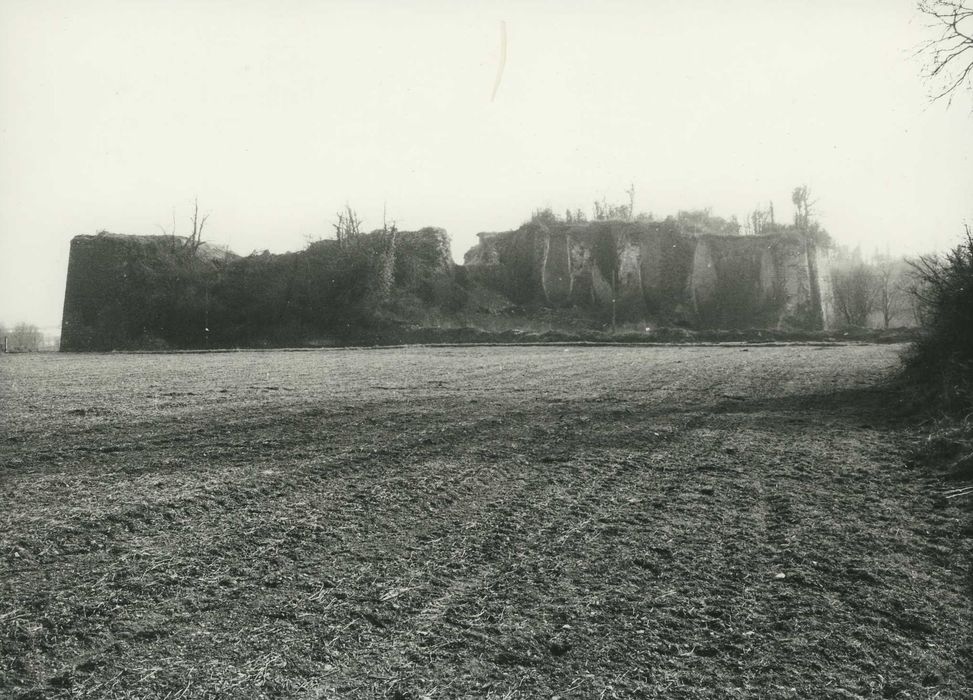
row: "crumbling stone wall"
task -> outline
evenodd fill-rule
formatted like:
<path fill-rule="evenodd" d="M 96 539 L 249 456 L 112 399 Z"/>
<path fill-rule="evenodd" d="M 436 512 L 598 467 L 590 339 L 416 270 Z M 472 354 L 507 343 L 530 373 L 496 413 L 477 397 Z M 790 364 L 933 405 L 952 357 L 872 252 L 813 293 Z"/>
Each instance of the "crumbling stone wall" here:
<path fill-rule="evenodd" d="M 68 351 L 223 347 L 298 344 L 315 338 L 354 332 L 377 318 L 394 302 L 429 307 L 445 306 L 463 297 L 456 282 L 447 233 L 442 229 L 430 228 L 399 232 L 394 237 L 381 231 L 364 234 L 352 244 L 340 246 L 334 241 L 318 241 L 299 253 L 236 255 L 204 245 L 191 251 L 182 238 L 167 236 L 134 236 L 106 233 L 76 236 L 71 243 L 63 311 L 61 349 Z"/>
<path fill-rule="evenodd" d="M 500 271 L 510 258 L 511 249 L 541 252 L 516 258 L 519 272 L 527 279 L 537 281 L 520 290 L 533 292 L 518 300 L 557 306 L 604 308 L 614 299 L 619 320 L 686 325 L 704 328 L 774 327 L 821 327 L 830 321 L 830 300 L 822 290 L 827 290 L 827 259 L 823 252 L 796 235 L 736 236 L 682 234 L 674 222 L 631 222 L 611 221 L 582 224 L 530 224 L 514 232 L 481 234 L 479 244 L 466 255 L 467 266 L 495 270 L 483 277 L 497 281 L 511 278 Z"/>
<path fill-rule="evenodd" d="M 785 234 L 752 237 L 686 234 L 671 220 L 661 222 L 602 221 L 583 224 L 528 224 L 515 231 L 481 234 L 479 244 L 467 253 L 465 267 L 454 267 L 445 230 L 429 228 L 411 232 L 365 234 L 353 247 L 341 246 L 335 241 L 320 241 L 297 253 L 238 256 L 204 246 L 188 255 L 182 239 L 164 236 L 129 236 L 104 233 L 72 239 L 65 294 L 61 347 L 68 351 L 154 348 L 229 347 L 291 344 L 339 334 L 384 321 L 412 323 L 430 311 L 459 314 L 480 290 L 521 306 L 575 308 L 587 311 L 587 318 L 634 322 L 707 328 L 776 327 L 820 328 L 832 318 L 826 254 L 799 237 Z"/>
<path fill-rule="evenodd" d="M 71 241 L 62 320 L 61 350 L 66 351 L 122 349 L 150 345 L 139 341 L 144 337 L 160 337 L 168 320 L 164 310 L 165 301 L 181 287 L 170 262 L 185 240 L 163 236 L 130 236 L 102 232 L 96 235 L 78 235 Z M 211 259 L 210 250 L 202 249 L 201 263 Z"/>

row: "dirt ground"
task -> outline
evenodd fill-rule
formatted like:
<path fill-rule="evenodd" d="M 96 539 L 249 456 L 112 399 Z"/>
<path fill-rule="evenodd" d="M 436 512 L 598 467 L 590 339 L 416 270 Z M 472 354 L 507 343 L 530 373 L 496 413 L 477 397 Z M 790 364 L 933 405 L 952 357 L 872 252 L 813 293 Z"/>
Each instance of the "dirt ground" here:
<path fill-rule="evenodd" d="M 895 411 L 899 397 L 881 382 L 896 368 L 900 345 L 807 345 L 801 346 L 428 348 L 200 354 L 2 356 L 0 368 L 0 697 L 698 698 L 973 698 L 973 536 L 968 499 L 946 499 L 950 483 L 909 457 L 916 431 Z"/>

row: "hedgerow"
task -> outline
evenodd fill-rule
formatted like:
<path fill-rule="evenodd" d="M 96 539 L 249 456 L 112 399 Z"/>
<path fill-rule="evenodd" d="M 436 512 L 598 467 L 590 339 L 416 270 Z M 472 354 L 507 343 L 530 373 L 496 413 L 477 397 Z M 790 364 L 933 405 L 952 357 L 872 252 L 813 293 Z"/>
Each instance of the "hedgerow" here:
<path fill-rule="evenodd" d="M 906 359 L 907 374 L 918 384 L 925 399 L 947 412 L 968 412 L 973 410 L 973 234 L 967 225 L 964 241 L 943 256 L 925 256 L 912 263 L 916 278 L 914 292 L 917 296 L 923 332 Z"/>

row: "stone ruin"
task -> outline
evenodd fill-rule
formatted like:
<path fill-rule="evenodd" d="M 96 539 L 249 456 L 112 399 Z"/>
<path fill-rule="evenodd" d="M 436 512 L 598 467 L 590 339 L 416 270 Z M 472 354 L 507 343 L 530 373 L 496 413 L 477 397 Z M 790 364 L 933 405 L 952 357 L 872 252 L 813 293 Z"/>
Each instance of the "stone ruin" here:
<path fill-rule="evenodd" d="M 479 234 L 479 243 L 466 254 L 463 267 L 452 264 L 447 234 L 441 228 L 401 233 L 397 258 L 388 269 L 391 296 L 409 294 L 423 285 L 437 289 L 438 298 L 418 301 L 468 317 L 474 299 L 485 297 L 478 290 L 509 300 L 505 313 L 528 315 L 540 309 L 576 310 L 591 319 L 617 318 L 618 322 L 693 328 L 789 328 L 822 329 L 830 326 L 833 317 L 827 255 L 815 242 L 791 232 L 752 236 L 728 236 L 686 233 L 672 219 L 660 222 L 599 221 L 586 223 L 529 223 L 513 231 Z M 236 318 L 237 326 L 271 324 L 285 318 L 287 309 L 312 295 L 316 285 L 329 282 L 313 270 L 337 253 L 336 241 L 323 241 L 300 253 L 241 257 L 203 245 L 197 252 L 192 266 L 222 281 L 214 286 L 181 284 L 176 277 L 186 270 L 173 265 L 172 237 L 103 234 L 75 237 L 71 243 L 60 346 L 65 350 L 96 350 L 151 347 L 160 338 L 170 338 L 158 347 L 204 346 L 203 341 L 165 333 L 179 324 L 183 308 L 199 311 L 188 295 L 224 291 L 223 312 L 227 317 L 250 304 L 263 307 L 268 321 Z M 246 335 L 226 335 L 222 344 L 246 346 L 256 331 L 250 326 Z M 229 281 L 248 275 L 253 287 L 228 287 Z M 192 326 L 209 327 L 217 319 L 202 318 Z M 301 342 L 299 318 L 297 335 L 288 335 L 286 342 Z M 276 304 L 278 313 L 265 309 Z M 271 296 L 271 287 L 283 296 Z"/>
<path fill-rule="evenodd" d="M 705 328 L 779 328 L 788 326 L 817 329 L 828 327 L 833 317 L 826 253 L 814 242 L 792 233 L 746 236 L 693 235 L 683 232 L 672 222 L 608 222 L 527 224 L 515 231 L 479 234 L 479 243 L 465 255 L 465 265 L 498 286 L 505 286 L 522 302 L 537 301 L 556 307 L 610 305 L 614 302 L 620 319 Z M 509 280 L 519 277 L 519 284 Z"/>

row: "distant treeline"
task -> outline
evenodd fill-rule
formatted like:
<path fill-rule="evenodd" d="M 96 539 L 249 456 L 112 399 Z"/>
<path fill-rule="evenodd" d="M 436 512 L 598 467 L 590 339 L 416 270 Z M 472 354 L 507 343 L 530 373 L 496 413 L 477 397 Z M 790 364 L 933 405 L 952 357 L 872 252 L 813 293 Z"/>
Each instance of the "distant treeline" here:
<path fill-rule="evenodd" d="M 35 325 L 27 323 L 19 323 L 8 329 L 0 323 L 0 352 L 34 352 L 58 349 L 59 339 L 57 335 L 46 335 Z"/>

